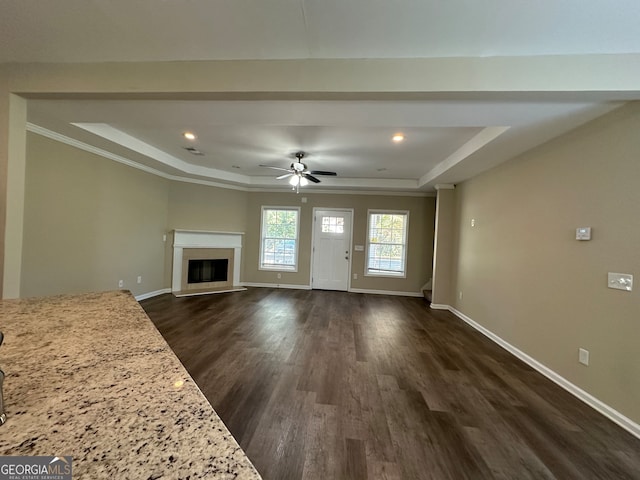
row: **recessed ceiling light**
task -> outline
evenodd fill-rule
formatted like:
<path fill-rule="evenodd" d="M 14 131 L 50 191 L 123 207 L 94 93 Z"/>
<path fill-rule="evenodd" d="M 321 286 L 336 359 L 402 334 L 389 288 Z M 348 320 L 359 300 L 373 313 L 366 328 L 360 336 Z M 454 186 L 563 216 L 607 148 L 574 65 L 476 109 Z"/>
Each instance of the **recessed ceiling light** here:
<path fill-rule="evenodd" d="M 194 140 L 196 139 L 196 135 L 194 133 L 190 132 L 184 132 L 183 135 L 186 139 L 190 140 Z"/>
<path fill-rule="evenodd" d="M 403 134 L 399 133 L 397 134 L 395 134 L 392 138 L 393 141 L 397 143 L 402 142 L 405 138 Z"/>

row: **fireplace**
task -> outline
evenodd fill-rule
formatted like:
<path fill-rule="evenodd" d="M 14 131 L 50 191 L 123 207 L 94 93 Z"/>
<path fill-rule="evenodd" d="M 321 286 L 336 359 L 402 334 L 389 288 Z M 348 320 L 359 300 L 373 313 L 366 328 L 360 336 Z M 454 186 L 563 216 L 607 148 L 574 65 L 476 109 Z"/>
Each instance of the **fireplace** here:
<path fill-rule="evenodd" d="M 240 261 L 242 234 L 238 233 L 209 232 L 174 230 L 172 290 L 176 296 L 210 293 L 238 290 L 245 290 L 239 285 Z"/>
<path fill-rule="evenodd" d="M 229 259 L 190 259 L 188 262 L 187 284 L 194 284 L 212 282 L 226 282 L 228 279 L 228 269 Z"/>
<path fill-rule="evenodd" d="M 234 260 L 234 250 L 227 248 L 184 248 L 182 254 L 182 269 L 180 290 L 183 291 L 209 289 L 214 289 L 233 286 L 233 275 L 228 272 L 233 272 Z"/>

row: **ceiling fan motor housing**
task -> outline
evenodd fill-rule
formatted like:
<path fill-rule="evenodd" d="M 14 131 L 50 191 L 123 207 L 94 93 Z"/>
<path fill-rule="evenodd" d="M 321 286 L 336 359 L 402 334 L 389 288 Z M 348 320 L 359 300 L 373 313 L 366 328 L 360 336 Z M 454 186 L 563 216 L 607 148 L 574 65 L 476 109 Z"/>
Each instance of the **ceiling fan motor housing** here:
<path fill-rule="evenodd" d="M 296 172 L 302 172 L 306 170 L 307 168 L 307 166 L 303 163 L 299 162 L 295 162 L 291 164 L 291 169 L 295 171 Z"/>

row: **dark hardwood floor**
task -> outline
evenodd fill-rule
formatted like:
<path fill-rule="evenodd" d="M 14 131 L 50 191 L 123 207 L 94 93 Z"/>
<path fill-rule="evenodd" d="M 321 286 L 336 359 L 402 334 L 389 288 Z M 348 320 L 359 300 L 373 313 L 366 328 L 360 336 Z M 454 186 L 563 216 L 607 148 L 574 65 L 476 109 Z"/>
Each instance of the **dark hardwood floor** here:
<path fill-rule="evenodd" d="M 246 292 L 179 298 L 167 294 L 140 302 L 265 480 L 302 479 L 474 479 L 640 479 L 640 441 L 447 312 L 428 310 L 423 299 L 335 292 L 251 288 Z"/>

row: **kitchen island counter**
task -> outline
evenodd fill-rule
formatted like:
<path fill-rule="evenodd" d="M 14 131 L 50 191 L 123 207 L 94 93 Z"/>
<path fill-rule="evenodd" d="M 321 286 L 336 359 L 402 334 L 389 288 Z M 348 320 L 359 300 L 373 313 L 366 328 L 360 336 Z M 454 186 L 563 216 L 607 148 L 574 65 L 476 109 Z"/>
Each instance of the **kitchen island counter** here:
<path fill-rule="evenodd" d="M 260 476 L 199 389 L 132 295 L 127 290 L 102 293 L 1 301 L 0 306 L 0 329 L 6 337 L 0 349 L 0 368 L 5 371 L 4 394 L 7 421 L 0 429 L 0 455 L 73 456 L 73 479 L 117 478 L 122 479 L 242 479 L 259 480 Z"/>

